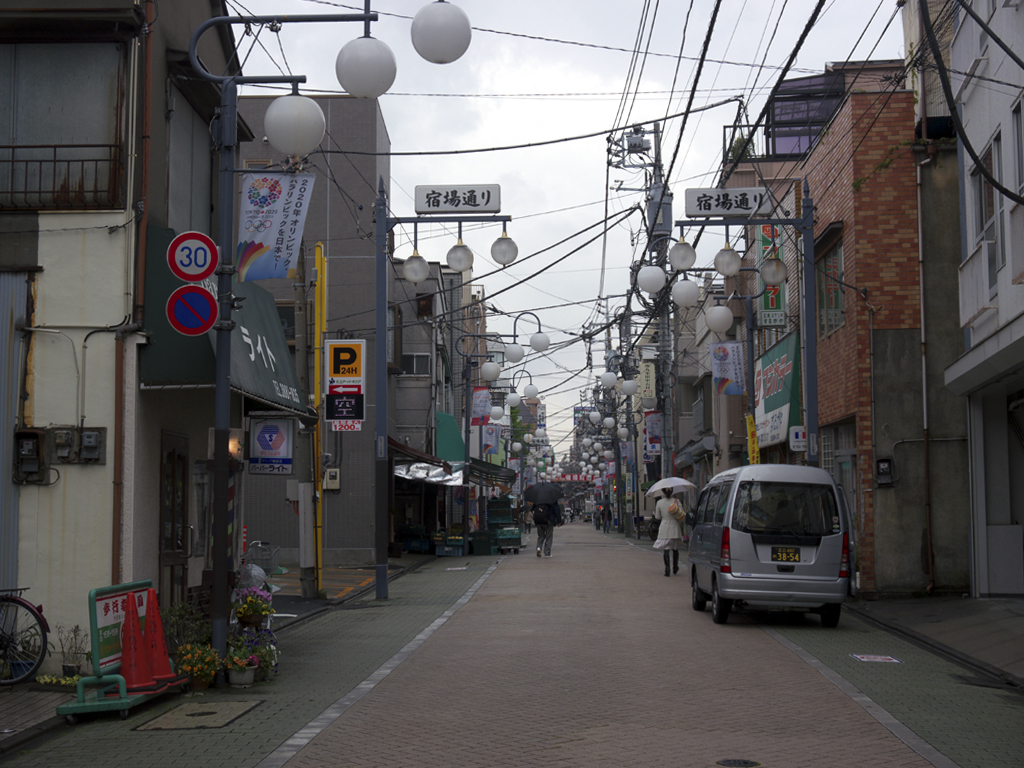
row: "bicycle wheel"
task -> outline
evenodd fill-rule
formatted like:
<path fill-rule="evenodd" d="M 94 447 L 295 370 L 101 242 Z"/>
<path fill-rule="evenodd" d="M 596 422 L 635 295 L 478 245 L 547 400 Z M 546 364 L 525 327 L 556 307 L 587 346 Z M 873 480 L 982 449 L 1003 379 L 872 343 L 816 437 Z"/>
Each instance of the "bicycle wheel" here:
<path fill-rule="evenodd" d="M 44 659 L 47 645 L 46 634 L 43 623 L 37 612 L 23 603 L 0 597 L 0 685 L 12 685 L 31 678 L 39 669 Z"/>

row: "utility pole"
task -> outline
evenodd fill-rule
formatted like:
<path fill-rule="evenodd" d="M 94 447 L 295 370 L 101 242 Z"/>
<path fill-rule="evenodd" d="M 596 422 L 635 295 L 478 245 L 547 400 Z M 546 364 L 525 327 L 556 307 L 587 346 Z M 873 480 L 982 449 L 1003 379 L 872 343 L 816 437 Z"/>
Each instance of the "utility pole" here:
<path fill-rule="evenodd" d="M 312 481 L 312 441 L 309 429 L 300 425 L 298 430 L 294 458 L 294 469 L 298 487 L 300 578 L 301 593 L 303 598 L 315 598 L 319 589 L 316 562 L 315 518 L 313 501 L 314 485 Z M 294 313 L 296 352 L 296 368 L 302 392 L 309 392 L 309 379 L 306 296 L 305 246 L 302 242 L 296 267 L 296 281 L 293 285 L 294 291 Z"/>

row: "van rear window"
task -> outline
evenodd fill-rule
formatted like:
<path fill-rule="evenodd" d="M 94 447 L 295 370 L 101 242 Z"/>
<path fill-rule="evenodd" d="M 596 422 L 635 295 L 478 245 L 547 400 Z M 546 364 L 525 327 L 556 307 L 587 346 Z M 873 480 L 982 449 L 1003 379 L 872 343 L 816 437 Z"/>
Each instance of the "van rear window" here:
<path fill-rule="evenodd" d="M 752 481 L 740 482 L 732 527 L 740 531 L 755 534 L 791 534 L 805 536 L 818 536 L 835 534 L 841 532 L 839 512 L 835 496 L 831 486 Z"/>

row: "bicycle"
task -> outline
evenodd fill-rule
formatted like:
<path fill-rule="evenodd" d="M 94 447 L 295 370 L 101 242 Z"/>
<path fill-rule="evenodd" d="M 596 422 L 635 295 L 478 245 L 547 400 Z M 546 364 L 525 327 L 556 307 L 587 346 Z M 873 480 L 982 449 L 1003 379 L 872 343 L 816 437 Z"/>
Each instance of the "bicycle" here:
<path fill-rule="evenodd" d="M 0 685 L 12 685 L 31 679 L 42 665 L 48 647 L 47 633 L 51 630 L 42 614 L 42 606 L 36 606 L 20 595 L 28 588 L 0 589 Z"/>

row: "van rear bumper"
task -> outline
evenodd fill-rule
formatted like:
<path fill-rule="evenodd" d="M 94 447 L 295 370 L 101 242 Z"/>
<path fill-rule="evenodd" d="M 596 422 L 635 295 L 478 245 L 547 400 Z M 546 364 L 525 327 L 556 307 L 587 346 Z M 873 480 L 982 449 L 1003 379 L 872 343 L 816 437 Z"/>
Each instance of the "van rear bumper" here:
<path fill-rule="evenodd" d="M 754 577 L 738 576 L 728 573 L 719 573 L 719 593 L 724 598 L 745 603 L 751 606 L 769 609 L 802 608 L 818 608 L 825 604 L 844 602 L 848 593 L 849 581 L 846 577 L 832 580 L 804 580 L 794 581 L 773 578 L 769 579 Z"/>

